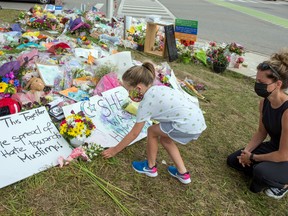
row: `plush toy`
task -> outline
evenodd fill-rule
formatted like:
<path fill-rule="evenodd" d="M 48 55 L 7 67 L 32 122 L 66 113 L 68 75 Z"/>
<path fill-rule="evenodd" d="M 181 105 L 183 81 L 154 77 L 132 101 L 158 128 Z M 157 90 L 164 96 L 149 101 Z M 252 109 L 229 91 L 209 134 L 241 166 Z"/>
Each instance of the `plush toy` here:
<path fill-rule="evenodd" d="M 12 114 L 17 113 L 21 111 L 21 109 L 20 105 L 17 101 L 10 98 L 2 98 L 4 99 L 0 99 L 0 116 L 3 116 Z"/>
<path fill-rule="evenodd" d="M 59 167 L 63 167 L 64 165 L 68 165 L 71 161 L 78 158 L 79 157 L 81 157 L 83 160 L 88 161 L 89 161 L 89 157 L 86 154 L 82 147 L 76 147 L 78 148 L 74 148 L 69 156 L 65 159 L 61 156 L 58 158 Z"/>
<path fill-rule="evenodd" d="M 25 87 L 24 89 L 28 90 L 26 89 L 30 88 L 30 90 L 39 91 L 43 91 L 45 87 L 45 85 L 43 81 L 42 80 L 42 79 L 36 77 L 32 77 L 28 82 Z"/>

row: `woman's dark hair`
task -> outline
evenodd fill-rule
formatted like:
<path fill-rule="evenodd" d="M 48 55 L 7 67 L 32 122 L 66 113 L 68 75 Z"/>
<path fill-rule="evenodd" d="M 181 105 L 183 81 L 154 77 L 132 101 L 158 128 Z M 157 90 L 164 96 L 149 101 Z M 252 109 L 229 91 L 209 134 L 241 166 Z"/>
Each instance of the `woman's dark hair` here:
<path fill-rule="evenodd" d="M 279 52 L 272 55 L 269 60 L 265 61 L 258 65 L 257 70 L 263 71 L 266 70 L 270 70 L 272 74 L 268 74 L 267 77 L 268 78 L 272 79 L 274 81 L 281 80 L 282 82 L 282 84 L 281 89 L 285 89 L 288 88 L 288 50 L 287 48 L 279 51 Z"/>

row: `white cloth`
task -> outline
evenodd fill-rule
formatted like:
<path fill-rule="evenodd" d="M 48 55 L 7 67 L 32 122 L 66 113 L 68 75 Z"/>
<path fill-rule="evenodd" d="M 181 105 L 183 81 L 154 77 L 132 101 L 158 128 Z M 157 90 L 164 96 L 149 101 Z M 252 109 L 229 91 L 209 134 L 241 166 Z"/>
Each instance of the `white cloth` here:
<path fill-rule="evenodd" d="M 138 108 L 136 122 L 140 122 L 147 121 L 152 119 L 161 122 L 172 122 L 172 126 L 176 129 L 184 133 L 193 134 L 199 134 L 203 132 L 206 128 L 205 120 L 202 112 L 200 108 L 192 102 L 183 96 L 181 92 L 165 86 L 151 86 L 146 92 L 143 99 L 140 103 Z"/>

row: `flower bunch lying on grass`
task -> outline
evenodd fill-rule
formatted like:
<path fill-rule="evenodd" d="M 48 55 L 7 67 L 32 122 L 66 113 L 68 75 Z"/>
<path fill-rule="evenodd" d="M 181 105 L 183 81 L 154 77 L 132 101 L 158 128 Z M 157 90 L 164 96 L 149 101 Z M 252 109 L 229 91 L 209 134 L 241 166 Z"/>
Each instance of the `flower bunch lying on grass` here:
<path fill-rule="evenodd" d="M 69 140 L 76 138 L 83 141 L 85 139 L 91 135 L 92 131 L 92 130 L 96 128 L 91 119 L 88 117 L 81 111 L 76 114 L 75 113 L 74 111 L 71 111 L 71 115 L 70 115 L 63 120 L 60 125 L 60 134 L 65 138 Z"/>
<path fill-rule="evenodd" d="M 102 189 L 118 206 L 122 211 L 124 213 L 127 215 L 133 215 L 130 210 L 125 207 L 119 200 L 115 195 L 115 194 L 111 192 L 112 191 L 107 188 L 113 189 L 120 194 L 123 195 L 133 198 L 134 198 L 138 199 L 131 194 L 113 185 L 108 182 L 97 176 L 84 165 L 84 163 L 82 166 L 82 163 L 73 163 L 75 166 L 76 167 L 80 169 L 91 181 Z"/>
<path fill-rule="evenodd" d="M 103 147 L 102 148 L 99 144 L 93 143 L 85 143 L 82 148 L 83 148 L 84 151 L 89 158 L 91 160 L 96 157 L 104 150 Z"/>

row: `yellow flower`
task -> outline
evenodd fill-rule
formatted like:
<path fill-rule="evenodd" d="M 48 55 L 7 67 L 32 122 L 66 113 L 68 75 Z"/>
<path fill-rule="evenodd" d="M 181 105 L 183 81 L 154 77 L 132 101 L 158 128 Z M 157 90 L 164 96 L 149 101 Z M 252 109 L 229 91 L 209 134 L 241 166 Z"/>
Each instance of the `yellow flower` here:
<path fill-rule="evenodd" d="M 8 86 L 8 84 L 4 82 L 1 82 L 0 85 L 0 93 L 4 93 L 5 91 Z"/>
<path fill-rule="evenodd" d="M 2 51 L 0 51 L 0 56 L 4 55 L 4 52 Z"/>
<path fill-rule="evenodd" d="M 132 25 L 128 31 L 130 34 L 135 34 L 135 27 L 133 26 Z"/>

